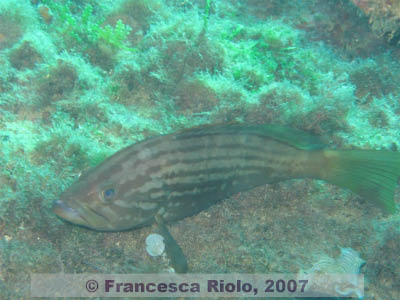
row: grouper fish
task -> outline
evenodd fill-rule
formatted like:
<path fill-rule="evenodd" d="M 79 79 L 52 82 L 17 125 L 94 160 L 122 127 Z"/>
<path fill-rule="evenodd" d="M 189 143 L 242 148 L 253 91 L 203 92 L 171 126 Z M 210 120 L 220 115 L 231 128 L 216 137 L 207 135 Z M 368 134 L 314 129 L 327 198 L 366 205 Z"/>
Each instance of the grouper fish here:
<path fill-rule="evenodd" d="M 394 193 L 400 173 L 400 153 L 382 150 L 339 150 L 327 149 L 319 139 L 301 131 L 276 125 L 244 124 L 221 124 L 201 126 L 166 135 L 150 138 L 124 148 L 81 176 L 78 180 L 63 192 L 59 200 L 54 203 L 53 210 L 60 217 L 70 222 L 100 231 L 120 231 L 152 224 L 156 215 L 160 215 L 166 221 L 178 220 L 195 214 L 215 203 L 236 193 L 269 183 L 274 183 L 284 180 L 306 178 L 321 179 L 340 187 L 347 188 L 378 205 L 386 212 L 395 213 Z"/>

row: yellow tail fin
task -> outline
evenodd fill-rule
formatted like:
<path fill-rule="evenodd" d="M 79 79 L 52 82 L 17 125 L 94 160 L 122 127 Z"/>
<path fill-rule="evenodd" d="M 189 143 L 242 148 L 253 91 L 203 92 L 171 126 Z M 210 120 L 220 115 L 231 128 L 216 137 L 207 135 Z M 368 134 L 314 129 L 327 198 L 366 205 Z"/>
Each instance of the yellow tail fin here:
<path fill-rule="evenodd" d="M 327 181 L 339 186 L 347 188 L 364 197 L 376 203 L 387 212 L 394 213 L 396 209 L 394 199 L 394 194 L 400 174 L 400 153 L 388 151 L 360 150 L 344 150 L 340 151 L 332 150 L 325 150 L 324 154 L 327 164 L 326 172 L 323 177 Z"/>

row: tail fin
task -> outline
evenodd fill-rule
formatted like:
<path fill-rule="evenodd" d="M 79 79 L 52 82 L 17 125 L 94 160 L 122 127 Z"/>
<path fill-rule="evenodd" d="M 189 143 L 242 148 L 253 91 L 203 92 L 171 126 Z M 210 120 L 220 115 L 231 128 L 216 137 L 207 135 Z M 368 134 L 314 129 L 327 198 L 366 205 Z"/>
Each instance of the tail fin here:
<path fill-rule="evenodd" d="M 336 185 L 347 188 L 364 197 L 376 203 L 387 212 L 394 213 L 396 209 L 394 199 L 394 193 L 400 173 L 400 153 L 388 151 L 360 150 L 337 151 L 333 150 L 326 150 L 324 153 L 328 167 L 325 174 L 324 179 Z"/>

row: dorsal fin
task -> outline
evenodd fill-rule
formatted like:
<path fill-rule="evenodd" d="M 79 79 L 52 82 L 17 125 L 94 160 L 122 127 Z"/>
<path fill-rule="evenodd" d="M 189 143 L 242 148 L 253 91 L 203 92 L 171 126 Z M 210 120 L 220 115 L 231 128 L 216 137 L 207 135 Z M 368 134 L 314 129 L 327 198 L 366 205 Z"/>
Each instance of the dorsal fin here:
<path fill-rule="evenodd" d="M 182 130 L 177 136 L 197 135 L 221 133 L 231 133 L 238 132 L 261 135 L 275 140 L 298 149 L 307 150 L 321 149 L 325 148 L 325 144 L 317 137 L 303 131 L 296 129 L 276 124 L 259 124 L 237 123 L 227 123 L 223 124 L 212 124 L 202 125 Z"/>
<path fill-rule="evenodd" d="M 264 125 L 260 125 L 263 129 L 263 133 L 272 138 L 276 140 L 289 145 L 296 148 L 306 150 L 312 150 L 325 148 L 326 146 L 319 137 L 315 136 L 303 131 L 296 129 L 275 124 L 266 124 Z"/>

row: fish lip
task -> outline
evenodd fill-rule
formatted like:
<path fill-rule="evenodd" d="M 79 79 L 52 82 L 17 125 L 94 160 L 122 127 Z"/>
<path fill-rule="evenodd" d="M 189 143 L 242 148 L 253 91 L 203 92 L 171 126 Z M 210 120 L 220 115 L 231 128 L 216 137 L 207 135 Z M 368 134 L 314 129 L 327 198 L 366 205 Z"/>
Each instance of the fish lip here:
<path fill-rule="evenodd" d="M 88 222 L 87 221 L 83 216 L 81 216 L 77 210 L 67 205 L 62 200 L 58 200 L 53 203 L 53 205 L 52 209 L 55 214 L 64 220 L 65 220 L 74 224 L 82 225 L 84 226 L 88 226 Z"/>

